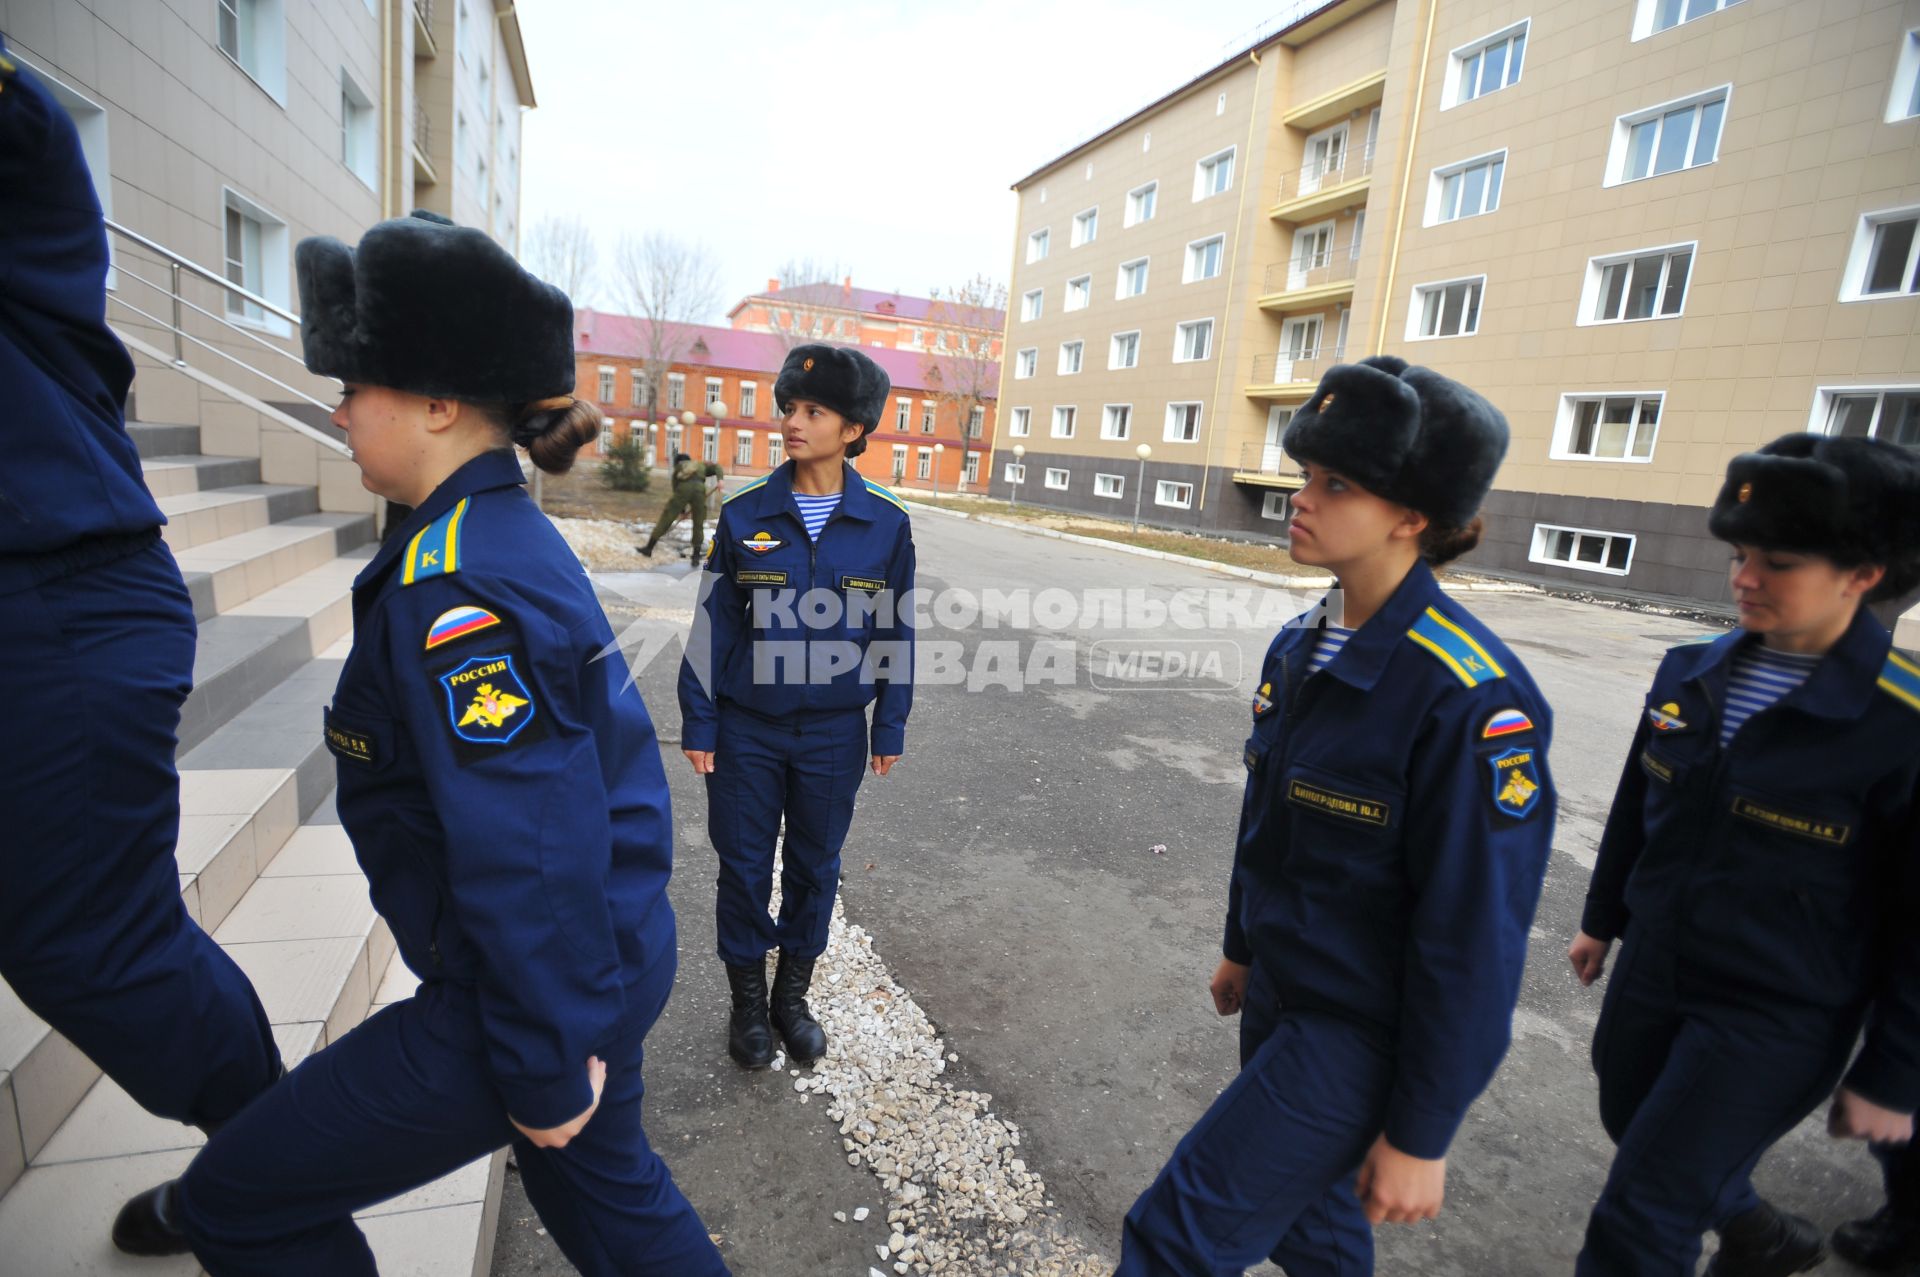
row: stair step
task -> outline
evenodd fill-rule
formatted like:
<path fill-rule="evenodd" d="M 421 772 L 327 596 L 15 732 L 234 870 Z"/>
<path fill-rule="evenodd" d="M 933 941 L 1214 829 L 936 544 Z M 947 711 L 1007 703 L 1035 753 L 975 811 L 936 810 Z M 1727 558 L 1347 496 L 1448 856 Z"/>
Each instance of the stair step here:
<path fill-rule="evenodd" d="M 169 455 L 142 459 L 141 470 L 149 492 L 156 498 L 160 498 L 245 484 L 260 484 L 261 468 L 258 458 L 225 457 L 190 455 Z"/>
<path fill-rule="evenodd" d="M 193 600 L 196 618 L 202 621 L 231 610 L 332 560 L 369 545 L 375 536 L 371 516 L 346 513 L 319 513 L 299 516 L 183 550 L 173 550 Z"/>
<path fill-rule="evenodd" d="M 318 513 L 318 492 L 313 486 L 260 484 L 255 483 L 155 498 L 168 523 L 161 531 L 169 547 L 177 552 L 298 516 Z"/>
<path fill-rule="evenodd" d="M 134 442 L 141 458 L 197 454 L 200 450 L 200 432 L 197 426 L 143 423 L 129 420 L 126 424 L 127 432 Z"/>
<path fill-rule="evenodd" d="M 264 692 L 246 693 L 242 708 L 208 736 L 183 751 L 178 760 L 182 774 L 206 770 L 226 771 L 266 768 L 294 772 L 296 806 L 304 821 L 334 786 L 334 760 L 321 739 L 322 708 L 330 702 L 341 669 L 342 636 L 324 657 L 304 662 Z"/>

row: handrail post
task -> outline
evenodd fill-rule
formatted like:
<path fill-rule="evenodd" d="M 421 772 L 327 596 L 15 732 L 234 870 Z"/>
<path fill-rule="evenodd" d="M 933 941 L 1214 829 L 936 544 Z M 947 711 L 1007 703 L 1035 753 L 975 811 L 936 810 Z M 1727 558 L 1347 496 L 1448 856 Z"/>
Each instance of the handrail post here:
<path fill-rule="evenodd" d="M 181 284 L 180 277 L 181 269 L 178 261 L 170 262 L 171 301 L 172 305 L 172 329 L 174 352 L 174 363 L 176 367 L 185 367 Z"/>

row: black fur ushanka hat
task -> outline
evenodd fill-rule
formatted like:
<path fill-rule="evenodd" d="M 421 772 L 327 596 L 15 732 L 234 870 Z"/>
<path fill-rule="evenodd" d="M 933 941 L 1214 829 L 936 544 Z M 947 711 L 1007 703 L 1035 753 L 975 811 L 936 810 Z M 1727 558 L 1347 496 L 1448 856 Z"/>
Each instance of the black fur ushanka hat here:
<path fill-rule="evenodd" d="M 473 402 L 518 404 L 571 395 L 576 382 L 571 303 L 563 291 L 536 278 L 484 232 L 457 226 L 436 214 L 416 212 L 413 216 L 379 222 L 365 233 L 356 249 L 328 236 L 302 239 L 294 253 L 301 304 L 303 355 L 309 371 L 345 381 Z"/>
<path fill-rule="evenodd" d="M 1509 431 L 1505 417 L 1483 397 L 1456 381 L 1393 356 L 1374 356 L 1352 365 L 1337 365 L 1328 371 L 1305 406 L 1289 422 L 1281 443 L 1294 459 L 1334 469 L 1376 495 L 1424 513 L 1438 527 L 1462 527 L 1474 519 L 1508 447 Z"/>
<path fill-rule="evenodd" d="M 1793 433 L 1734 458 L 1708 518 L 1710 532 L 1719 540 L 1763 548 L 1819 554 L 1844 567 L 1877 564 L 1898 567 L 1920 555 L 1920 455 L 1894 444 L 1876 440 Z"/>
<path fill-rule="evenodd" d="M 871 433 L 881 419 L 891 387 L 889 375 L 871 358 L 855 348 L 822 344 L 809 344 L 796 347 L 788 353 L 774 385 L 775 404 L 784 406 L 800 398 L 819 403 Z"/>

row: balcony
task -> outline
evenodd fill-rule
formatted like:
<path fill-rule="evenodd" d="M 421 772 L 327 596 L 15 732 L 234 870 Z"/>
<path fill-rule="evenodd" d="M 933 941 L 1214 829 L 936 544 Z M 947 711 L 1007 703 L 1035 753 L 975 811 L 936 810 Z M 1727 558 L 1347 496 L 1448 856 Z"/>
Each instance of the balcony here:
<path fill-rule="evenodd" d="M 424 101 L 416 98 L 414 112 L 411 146 L 416 186 L 430 186 L 437 183 L 437 175 L 431 163 L 432 121 Z"/>
<path fill-rule="evenodd" d="M 434 14 L 434 0 L 412 0 L 411 7 L 415 30 L 415 40 L 414 55 L 416 60 L 430 60 L 437 57 L 437 46 L 432 33 Z"/>
<path fill-rule="evenodd" d="M 1258 304 L 1271 314 L 1322 306 L 1329 302 L 1349 301 L 1353 295 L 1357 261 L 1350 242 L 1321 252 L 1271 264 L 1267 267 Z"/>
<path fill-rule="evenodd" d="M 1283 174 L 1276 195 L 1277 203 L 1269 209 L 1269 218 L 1296 224 L 1332 214 L 1344 208 L 1366 203 L 1375 159 L 1374 148 L 1366 147 L 1357 152 L 1347 149 L 1328 160 L 1310 160 L 1296 172 Z"/>
<path fill-rule="evenodd" d="M 1282 124 L 1304 132 L 1312 132 L 1362 112 L 1365 108 L 1382 101 L 1387 72 L 1383 69 L 1319 97 L 1296 105 L 1282 115 Z"/>
<path fill-rule="evenodd" d="M 1269 402 L 1290 403 L 1304 402 L 1312 393 L 1327 370 L 1344 359 L 1344 349 L 1339 347 L 1310 347 L 1297 350 L 1287 348 L 1255 358 L 1252 362 L 1244 393 L 1250 398 Z"/>
<path fill-rule="evenodd" d="M 1300 471 L 1298 463 L 1292 461 L 1278 442 L 1243 443 L 1238 464 L 1232 474 L 1233 481 L 1251 486 L 1290 490 L 1296 490 L 1304 485 L 1304 476 Z"/>

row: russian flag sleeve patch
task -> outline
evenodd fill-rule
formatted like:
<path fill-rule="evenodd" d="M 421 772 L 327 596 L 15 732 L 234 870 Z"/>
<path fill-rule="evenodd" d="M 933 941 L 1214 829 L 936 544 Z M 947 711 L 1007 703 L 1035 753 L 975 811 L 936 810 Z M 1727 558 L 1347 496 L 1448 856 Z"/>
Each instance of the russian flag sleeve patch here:
<path fill-rule="evenodd" d="M 1517 708 L 1508 708 L 1499 711 L 1490 717 L 1484 725 L 1481 734 L 1481 739 L 1495 739 L 1534 730 L 1534 726 L 1529 717 Z"/>
<path fill-rule="evenodd" d="M 501 618 L 484 608 L 468 605 L 450 609 L 444 612 L 432 623 L 425 641 L 425 650 L 430 651 L 455 640 L 499 625 Z"/>

